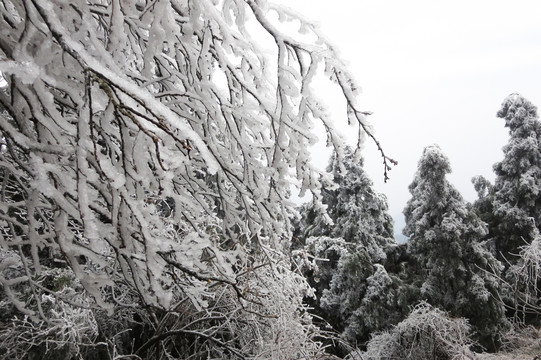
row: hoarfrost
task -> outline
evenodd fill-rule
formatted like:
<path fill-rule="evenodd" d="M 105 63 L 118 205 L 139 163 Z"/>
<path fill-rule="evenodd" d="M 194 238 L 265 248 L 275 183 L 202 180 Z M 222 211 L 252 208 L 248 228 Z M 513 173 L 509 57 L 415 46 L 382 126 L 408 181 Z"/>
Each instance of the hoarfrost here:
<path fill-rule="evenodd" d="M 113 316 L 95 322 L 113 340 L 105 346 L 111 355 L 144 357 L 153 350 L 164 352 L 159 356 L 172 357 L 167 344 L 174 344 L 179 357 L 196 357 L 203 353 L 213 357 L 285 357 L 292 353 L 315 356 L 323 350 L 302 298 L 312 291 L 300 275 L 292 271 L 286 249 L 291 235 L 290 214 L 295 212 L 289 199 L 292 184 L 314 195 L 316 206 L 321 209 L 321 175 L 311 161 L 309 147 L 315 141 L 314 122 L 322 123 L 335 150 L 342 155 L 343 142 L 316 98 L 313 79 L 319 62 L 327 68 L 329 77 L 340 82 L 342 95 L 353 105 L 356 88 L 333 49 L 310 23 L 299 21 L 305 35 L 283 31 L 287 24 L 272 21 L 271 13 L 285 14 L 261 1 L 159 1 L 146 4 L 119 0 L 96 2 L 53 0 L 28 0 L 0 5 L 0 72 L 7 74 L 8 90 L 0 94 L 2 151 L 2 201 L 1 246 L 19 254 L 0 268 L 0 280 L 10 303 L 30 319 L 19 322 L 24 328 L 47 323 L 57 315 L 85 308 L 108 310 Z M 129 331 L 135 319 L 153 332 L 138 349 L 122 343 L 120 332 Z M 249 35 L 254 26 L 273 40 L 271 52 L 261 51 Z M 80 303 L 72 304 L 58 287 L 64 278 L 71 289 L 81 290 Z M 361 129 L 369 130 L 359 109 L 351 107 L 351 117 Z M 36 276 L 50 273 L 57 266 L 67 273 L 41 283 Z M 179 342 L 178 333 L 198 338 L 201 342 Z M 41 327 L 33 333 L 39 339 L 53 335 Z M 17 276 L 6 277 L 17 258 Z M 42 310 L 53 305 L 69 304 L 50 313 Z M 288 24 L 297 21 L 291 13 L 281 19 Z M 76 340 L 69 334 L 60 339 L 66 344 Z"/>

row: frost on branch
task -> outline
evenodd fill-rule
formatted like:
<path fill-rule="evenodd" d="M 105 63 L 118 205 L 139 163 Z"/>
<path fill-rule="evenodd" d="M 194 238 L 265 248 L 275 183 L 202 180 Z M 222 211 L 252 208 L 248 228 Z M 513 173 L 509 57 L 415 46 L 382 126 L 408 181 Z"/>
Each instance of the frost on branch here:
<path fill-rule="evenodd" d="M 343 153 L 341 140 L 313 93 L 312 81 L 320 64 L 330 80 L 338 84 L 360 133 L 369 129 L 354 99 L 356 86 L 336 55 L 313 26 L 261 1 L 161 0 L 156 1 L 96 0 L 4 0 L 0 5 L 0 69 L 8 84 L 0 96 L 0 137 L 2 141 L 0 164 L 0 247 L 11 255 L 1 258 L 2 306 L 33 324 L 52 322 L 44 296 L 70 307 L 92 308 L 101 334 L 111 334 L 112 342 L 99 342 L 108 352 L 124 355 L 161 351 L 163 356 L 182 358 L 196 357 L 311 356 L 318 353 L 319 345 L 312 340 L 313 330 L 301 300 L 308 288 L 304 280 L 290 270 L 289 261 L 281 252 L 291 236 L 289 217 L 293 210 L 288 198 L 292 184 L 313 194 L 316 202 L 320 201 L 320 174 L 310 163 L 309 145 L 315 143 L 314 124 L 321 122 L 336 153 Z M 58 269 L 68 272 L 73 281 L 65 286 L 81 285 L 81 302 L 39 278 Z M 283 23 L 295 21 L 313 40 L 283 31 Z M 251 36 L 256 31 L 274 47 L 270 54 L 260 50 Z M 142 326 L 137 342 L 122 342 L 120 332 Z M 384 156 L 386 169 L 390 160 Z"/>
<path fill-rule="evenodd" d="M 518 261 L 510 267 L 507 276 L 509 290 L 509 294 L 513 297 L 512 302 L 515 307 L 514 318 L 522 323 L 527 323 L 531 322 L 541 314 L 541 308 L 540 304 L 541 292 L 539 281 L 541 274 L 541 237 L 538 230 L 534 230 L 531 243 L 521 247 Z"/>

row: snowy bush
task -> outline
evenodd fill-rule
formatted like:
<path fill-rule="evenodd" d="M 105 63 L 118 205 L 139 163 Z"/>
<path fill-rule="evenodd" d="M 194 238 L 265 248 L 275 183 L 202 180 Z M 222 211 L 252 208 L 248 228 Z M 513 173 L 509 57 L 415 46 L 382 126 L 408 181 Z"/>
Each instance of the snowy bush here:
<path fill-rule="evenodd" d="M 534 355 L 537 355 L 541 353 L 541 331 L 538 327 L 530 326 L 517 325 L 504 335 L 503 339 L 502 350 L 508 352 L 517 352 L 523 354 L 530 354 L 535 359 Z"/>
<path fill-rule="evenodd" d="M 438 360 L 473 358 L 473 355 L 469 349 L 472 343 L 469 337 L 469 326 L 466 319 L 460 318 L 451 318 L 444 312 L 423 302 L 413 309 L 410 315 L 391 330 L 377 334 L 368 342 L 366 352 L 357 351 L 350 354 L 349 359 L 354 360 L 383 360 L 400 359 L 425 360 L 440 359 Z"/>
<path fill-rule="evenodd" d="M 27 314 L 21 314 L 5 320 L 6 326 L 0 333 L 0 355 L 12 359 L 20 359 L 45 354 L 51 359 L 81 358 L 85 353 L 94 352 L 96 347 L 103 345 L 96 342 L 99 330 L 94 314 L 94 310 L 87 295 L 78 280 L 74 278 L 71 271 L 63 269 L 45 269 L 30 287 L 16 287 L 22 297 L 30 300 L 37 290 L 52 287 L 57 291 L 41 292 L 40 298 L 33 298 L 41 318 L 37 321 Z M 5 315 L 15 313 L 9 308 L 14 305 L 12 301 L 3 301 L 0 306 Z"/>

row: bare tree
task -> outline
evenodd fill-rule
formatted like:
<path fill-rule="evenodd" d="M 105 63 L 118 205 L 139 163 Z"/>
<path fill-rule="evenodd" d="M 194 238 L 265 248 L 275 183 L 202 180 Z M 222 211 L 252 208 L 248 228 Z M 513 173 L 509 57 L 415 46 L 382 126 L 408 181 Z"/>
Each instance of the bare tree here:
<path fill-rule="evenodd" d="M 315 96 L 312 82 L 319 65 L 346 99 L 348 120 L 361 134 L 368 132 L 365 115 L 356 105 L 356 86 L 335 53 L 313 25 L 261 0 L 69 0 L 5 0 L 0 3 L 0 70 L 8 83 L 0 96 L 0 127 L 2 143 L 0 158 L 0 246 L 3 252 L 0 261 L 1 307 L 15 318 L 2 318 L 1 351 L 16 358 L 30 351 L 56 351 L 59 357 L 101 353 L 104 358 L 143 358 L 152 353 L 157 358 L 316 357 L 322 347 L 313 340 L 316 332 L 301 300 L 309 289 L 303 277 L 292 271 L 282 246 L 290 240 L 291 190 L 312 193 L 317 204 L 320 200 L 319 173 L 310 162 L 309 146 L 315 142 L 314 124 L 321 123 L 338 156 L 343 156 L 343 141 Z M 59 313 L 86 308 L 85 319 L 73 320 L 88 327 L 76 336 L 61 336 L 70 326 Z M 34 329 L 25 340 L 7 321 Z M 269 52 L 259 49 L 260 38 L 274 46 Z M 299 33 L 284 31 L 287 24 L 300 26 Z M 386 172 L 393 161 L 382 152 Z"/>

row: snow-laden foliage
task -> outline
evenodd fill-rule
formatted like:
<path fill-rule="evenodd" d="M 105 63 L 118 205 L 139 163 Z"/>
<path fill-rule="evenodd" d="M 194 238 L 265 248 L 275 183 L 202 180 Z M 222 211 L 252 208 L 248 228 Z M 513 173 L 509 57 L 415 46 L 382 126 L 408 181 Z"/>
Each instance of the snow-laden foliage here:
<path fill-rule="evenodd" d="M 511 355 L 506 359 L 518 359 L 519 356 L 530 355 L 527 358 L 535 359 L 536 356 L 541 353 L 541 330 L 539 327 L 528 325 L 530 326 L 516 326 L 506 333 L 503 342 L 502 349 Z"/>
<path fill-rule="evenodd" d="M 367 253 L 363 251 L 357 251 L 359 252 L 349 253 L 342 257 L 336 267 L 327 288 L 323 290 L 320 300 L 320 306 L 329 316 L 331 324 L 341 332 L 346 331 L 345 337 L 350 341 L 354 341 L 357 336 L 357 330 L 365 330 L 360 327 L 354 325 L 355 329 L 350 329 L 350 319 L 353 315 L 354 311 L 360 307 L 363 297 L 367 289 L 367 279 L 374 274 L 375 268 Z M 366 335 L 363 331 L 362 335 Z"/>
<path fill-rule="evenodd" d="M 306 241 L 306 246 L 303 250 L 293 252 L 297 257 L 299 265 L 310 280 L 315 291 L 315 296 L 320 298 L 324 290 L 328 288 L 331 281 L 341 260 L 347 257 L 350 253 L 348 245 L 342 238 L 333 238 L 325 236 L 318 237 L 309 237 Z"/>
<path fill-rule="evenodd" d="M 361 344 L 368 340 L 371 333 L 385 329 L 399 322 L 404 315 L 403 307 L 407 308 L 407 304 L 400 304 L 401 283 L 398 278 L 389 274 L 381 264 L 372 264 L 366 252 L 359 251 L 345 258 L 341 261 L 328 289 L 324 290 L 320 306 L 328 315 L 329 321 L 341 332 L 343 337 L 352 344 Z"/>
<path fill-rule="evenodd" d="M 469 336 L 470 326 L 465 318 L 452 318 L 446 313 L 422 301 L 412 311 L 410 315 L 391 330 L 377 334 L 368 342 L 366 352 L 357 351 L 350 354 L 349 359 L 356 360 L 400 359 L 425 360 L 439 359 L 444 360 L 452 360 L 471 359 L 475 357 L 470 348 L 472 341 Z"/>
<path fill-rule="evenodd" d="M 541 187 L 541 149 L 539 145 L 541 138 L 541 125 L 537 113 L 537 108 L 528 100 L 517 94 L 512 94 L 505 99 L 497 115 L 505 121 L 505 125 L 509 130 L 510 137 L 508 143 L 503 147 L 504 159 L 494 165 L 496 179 L 494 185 L 481 177 L 475 177 L 473 181 L 479 196 L 474 205 L 477 213 L 489 225 L 489 232 L 486 237 L 493 248 L 493 252 L 503 263 L 505 267 L 501 280 L 506 286 L 502 295 L 507 305 L 513 308 L 513 317 L 528 322 L 539 322 L 535 297 L 538 290 L 536 280 L 532 281 L 528 273 L 536 268 L 535 261 L 535 247 L 540 225 L 541 213 L 540 191 Z"/>
<path fill-rule="evenodd" d="M 367 287 L 366 292 L 362 300 L 361 307 L 355 311 L 357 317 L 361 317 L 367 328 L 371 329 L 382 329 L 386 327 L 390 324 L 394 324 L 397 316 L 396 307 L 396 280 L 389 275 L 383 266 L 379 264 L 374 264 L 375 271 L 367 280 Z"/>
<path fill-rule="evenodd" d="M 418 165 L 418 170 L 409 188 L 412 196 L 404 211 L 406 222 L 404 234 L 409 237 L 408 249 L 417 262 L 419 267 L 421 296 L 431 304 L 449 312 L 453 316 L 465 317 L 469 319 L 483 345 L 493 348 L 499 332 L 505 325 L 504 309 L 499 297 L 501 288 L 498 277 L 502 266 L 488 250 L 482 240 L 486 233 L 486 226 L 479 218 L 454 187 L 444 178 L 451 170 L 449 161 L 437 145 L 426 147 Z"/>
<path fill-rule="evenodd" d="M 311 357 L 321 351 L 301 298 L 309 291 L 307 283 L 293 271 L 283 251 L 291 237 L 290 214 L 295 211 L 288 199 L 292 183 L 299 193 L 312 192 L 316 208 L 321 208 L 320 174 L 310 163 L 309 146 L 317 141 L 313 131 L 317 122 L 327 130 L 328 143 L 343 159 L 343 142 L 315 96 L 312 79 L 322 72 L 346 98 L 348 121 L 362 133 L 367 130 L 364 113 L 357 108 L 355 96 L 357 87 L 331 47 L 311 24 L 262 0 L 168 0 L 146 1 L 110 0 L 5 0 L 0 3 L 0 69 L 8 84 L 0 96 L 0 182 L 0 246 L 5 256 L 0 257 L 1 305 L 12 317 L 12 325 L 22 321 L 37 329 L 35 341 L 27 340 L 33 351 L 40 351 L 57 319 L 46 309 L 51 305 L 55 312 L 90 309 L 100 336 L 85 332 L 63 341 L 76 350 L 92 340 L 107 354 L 145 357 L 149 352 L 163 358 Z M 4 353 L 17 339 L 16 326 L 8 325 L 1 334 Z M 61 270 L 69 280 L 62 288 L 54 275 Z M 266 41 L 273 49 L 263 52 L 257 44 Z M 384 156 L 386 170 L 390 160 Z M 291 24 L 300 30 L 291 32 Z"/>
<path fill-rule="evenodd" d="M 327 207 L 325 213 L 314 204 L 306 205 L 302 211 L 303 218 L 298 232 L 299 243 L 305 243 L 306 256 L 312 258 L 312 265 L 304 271 L 316 291 L 315 312 L 322 317 L 341 333 L 346 340 L 353 344 L 367 340 L 370 332 L 384 328 L 399 321 L 401 312 L 396 310 L 396 296 L 398 285 L 395 279 L 391 279 L 381 264 L 386 258 L 386 251 L 394 246 L 392 217 L 388 214 L 387 199 L 373 190 L 373 185 L 363 168 L 363 159 L 350 148 L 346 148 L 343 161 L 334 153 L 327 170 L 333 175 L 332 179 L 322 180 L 322 202 Z"/>
<path fill-rule="evenodd" d="M 508 143 L 503 147 L 504 159 L 493 166 L 496 178 L 493 190 L 493 212 L 497 219 L 495 223 L 495 237 L 498 256 L 503 256 L 506 260 L 514 262 L 521 246 L 531 243 L 534 229 L 539 229 L 541 224 L 541 125 L 537 113 L 537 108 L 529 101 L 520 95 L 512 94 L 505 99 L 497 115 L 505 121 L 505 125 L 509 130 L 510 137 Z"/>
<path fill-rule="evenodd" d="M 318 236 L 326 236 L 344 239 L 347 243 L 351 244 L 351 249 L 361 248 L 367 251 L 374 262 L 382 261 L 385 257 L 385 250 L 394 244 L 393 233 L 393 221 L 388 212 L 387 198 L 374 190 L 372 181 L 366 173 L 363 167 L 363 161 L 358 152 L 354 152 L 351 148 L 346 147 L 343 159 L 334 153 L 331 158 L 327 171 L 333 175 L 332 179 L 322 180 L 322 201 L 326 208 L 326 213 L 314 205 L 305 209 L 304 220 L 301 237 Z"/>
<path fill-rule="evenodd" d="M 497 226 L 498 224 L 498 219 L 493 210 L 494 190 L 494 186 L 489 180 L 482 176 L 474 176 L 471 180 L 475 190 L 476 190 L 478 197 L 473 204 L 473 208 L 480 218 L 482 220 L 487 224 L 488 232 L 485 236 L 485 239 L 489 240 L 491 244 L 495 245 L 495 237 L 498 232 Z M 496 250 L 494 247 L 493 252 L 498 259 L 500 254 L 496 254 Z"/>

